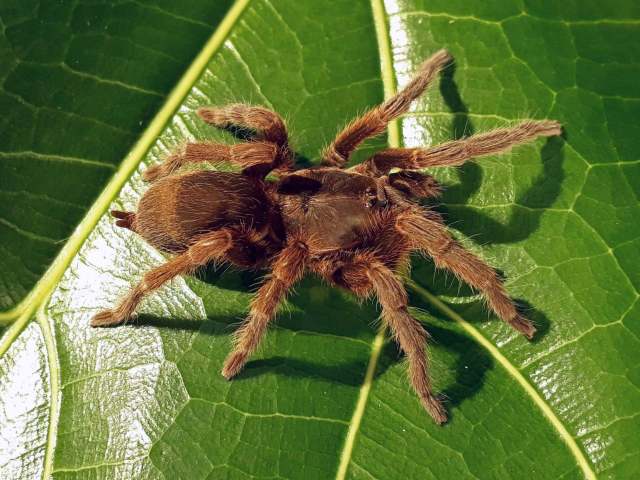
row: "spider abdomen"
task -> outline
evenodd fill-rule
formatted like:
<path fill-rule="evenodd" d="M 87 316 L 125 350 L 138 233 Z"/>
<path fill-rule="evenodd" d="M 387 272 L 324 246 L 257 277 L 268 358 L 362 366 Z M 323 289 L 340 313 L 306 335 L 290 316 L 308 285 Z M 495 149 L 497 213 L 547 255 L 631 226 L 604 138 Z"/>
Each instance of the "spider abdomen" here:
<path fill-rule="evenodd" d="M 237 173 L 205 171 L 199 171 L 165 177 L 152 185 L 139 202 L 135 223 L 135 231 L 151 244 L 163 250 L 175 253 L 183 251 L 200 235 L 227 226 L 249 227 L 260 229 L 267 225 L 270 210 L 270 202 L 256 181 Z"/>

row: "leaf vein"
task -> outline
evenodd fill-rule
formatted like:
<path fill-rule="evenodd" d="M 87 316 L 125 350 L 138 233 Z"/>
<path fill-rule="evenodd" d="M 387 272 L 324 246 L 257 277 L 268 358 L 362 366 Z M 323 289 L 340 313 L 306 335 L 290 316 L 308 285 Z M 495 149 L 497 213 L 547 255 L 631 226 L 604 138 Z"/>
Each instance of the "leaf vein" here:
<path fill-rule="evenodd" d="M 232 410 L 246 417 L 267 418 L 286 418 L 298 420 L 324 422 L 335 423 L 343 425 L 348 425 L 348 422 L 342 420 L 325 417 L 298 415 L 289 414 L 278 412 L 262 414 L 246 412 L 226 402 L 215 402 L 204 398 L 191 396 L 190 399 L 194 401 L 199 401 L 217 407 L 221 406 L 230 408 Z"/>

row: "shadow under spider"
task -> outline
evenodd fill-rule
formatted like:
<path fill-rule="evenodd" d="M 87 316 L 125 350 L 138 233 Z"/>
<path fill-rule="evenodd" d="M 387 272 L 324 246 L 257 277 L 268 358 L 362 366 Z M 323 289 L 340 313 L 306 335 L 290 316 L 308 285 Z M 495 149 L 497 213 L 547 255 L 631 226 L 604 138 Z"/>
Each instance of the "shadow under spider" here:
<path fill-rule="evenodd" d="M 449 421 L 455 417 L 455 408 L 479 392 L 485 382 L 486 372 L 494 368 L 494 359 L 485 349 L 472 339 L 465 335 L 456 332 L 450 329 L 430 324 L 424 325 L 430 336 L 428 343 L 431 352 L 436 348 L 445 350 L 456 359 L 450 367 L 454 377 L 447 385 L 436 385 L 436 393 L 442 396 L 449 414 Z M 388 341 L 380 357 L 377 376 L 383 373 L 390 367 L 403 360 L 403 355 L 395 342 Z M 430 367 L 430 372 L 442 374 L 445 367 L 432 361 Z M 430 358 L 435 358 L 431 353 Z"/>
<path fill-rule="evenodd" d="M 457 170 L 461 180 L 460 184 L 445 188 L 441 199 L 442 203 L 435 208 L 444 213 L 447 225 L 480 244 L 509 244 L 524 240 L 539 228 L 540 220 L 545 208 L 550 207 L 560 194 L 565 174 L 563 169 L 565 140 L 561 137 L 549 137 L 540 152 L 542 171 L 533 181 L 530 187 L 517 197 L 510 209 L 509 218 L 506 224 L 495 220 L 476 208 L 466 205 L 469 199 L 480 189 L 483 175 L 480 165 L 483 159 L 466 163 Z M 443 71 L 440 86 L 440 91 L 446 105 L 453 115 L 451 128 L 453 140 L 467 137 L 476 133 L 466 105 L 462 99 L 454 78 L 456 66 L 452 64 Z M 432 263 L 421 259 L 415 259 L 413 279 L 434 279 L 429 283 L 435 291 L 452 297 L 471 296 L 475 294 L 469 287 L 455 280 L 447 282 L 447 274 L 442 271 L 436 271 Z M 549 329 L 549 320 L 544 314 L 525 302 L 516 299 L 519 309 L 531 319 L 539 330 L 533 341 L 539 341 Z M 483 302 L 478 301 L 464 307 L 475 318 L 489 318 Z M 500 321 L 492 316 L 493 321 Z"/>
<path fill-rule="evenodd" d="M 542 213 L 558 198 L 565 175 L 563 170 L 564 154 L 563 148 L 565 141 L 563 137 L 549 137 L 541 150 L 540 155 L 543 168 L 530 187 L 515 200 L 507 223 L 503 224 L 489 217 L 478 210 L 464 205 L 479 190 L 482 180 L 482 171 L 478 163 L 482 163 L 483 159 L 466 163 L 458 170 L 461 180 L 461 184 L 445 189 L 442 198 L 443 208 L 447 214 L 448 223 L 468 237 L 473 237 L 477 242 L 497 244 L 512 243 L 526 239 L 539 228 Z M 456 64 L 451 64 L 443 71 L 440 90 L 445 103 L 453 114 L 452 135 L 454 139 L 459 139 L 476 133 L 467 108 L 461 97 L 454 77 Z M 517 164 L 517 157 L 512 161 Z"/>
<path fill-rule="evenodd" d="M 343 337 L 347 341 L 359 338 L 366 342 L 376 333 L 380 312 L 373 301 L 359 303 L 348 294 L 324 285 L 317 279 L 308 276 L 302 281 L 297 293 L 291 296 L 292 312 L 281 311 L 277 320 L 278 327 L 289 331 Z M 450 367 L 455 378 L 440 389 L 450 410 L 478 392 L 484 382 L 486 371 L 493 367 L 493 360 L 483 348 L 467 337 L 448 328 L 427 324 L 425 328 L 429 331 L 431 348 L 444 349 L 453 360 L 446 360 L 448 368 L 439 363 L 431 370 L 443 375 Z M 358 387 L 362 385 L 370 358 L 369 346 L 363 345 L 357 360 L 341 362 L 339 358 L 332 364 L 322 363 L 311 356 L 304 358 L 276 354 L 267 358 L 251 360 L 234 381 L 241 381 L 269 373 L 294 378 L 319 378 L 333 383 Z M 204 321 L 176 318 L 164 318 L 142 313 L 133 324 L 140 326 L 153 326 L 164 329 L 190 330 L 206 336 L 220 337 L 223 341 L 217 344 L 224 350 L 219 357 L 223 359 L 230 347 L 229 338 L 240 319 L 234 316 L 208 312 L 208 319 Z M 246 275 L 246 271 L 228 275 L 205 271 L 200 277 L 204 277 L 206 282 L 220 287 L 246 290 L 256 281 L 259 274 Z M 373 378 L 378 378 L 390 368 L 404 361 L 404 356 L 392 338 L 387 337 Z M 404 367 L 400 375 L 405 383 Z M 212 371 L 211 375 L 219 375 L 219 371 Z M 407 393 L 411 391 L 407 382 Z"/>
<path fill-rule="evenodd" d="M 494 367 L 494 360 L 481 346 L 466 336 L 445 328 L 432 325 L 426 325 L 430 335 L 431 348 L 443 348 L 455 357 L 452 367 L 454 379 L 439 392 L 445 399 L 450 419 L 456 414 L 450 410 L 480 391 L 485 379 L 486 372 Z M 357 387 L 362 385 L 369 360 L 369 356 L 360 361 L 328 366 L 309 360 L 294 359 L 281 356 L 275 356 L 267 359 L 254 360 L 247 363 L 246 369 L 238 376 L 238 380 L 257 376 L 277 368 L 280 374 L 296 378 L 321 378 L 333 382 Z M 395 342 L 388 337 L 379 358 L 374 378 L 378 378 L 390 368 L 404 361 L 404 356 Z M 406 381 L 404 367 L 400 373 L 402 382 Z M 437 365 L 431 371 L 442 372 L 442 368 Z M 407 393 L 414 395 L 407 382 Z"/>

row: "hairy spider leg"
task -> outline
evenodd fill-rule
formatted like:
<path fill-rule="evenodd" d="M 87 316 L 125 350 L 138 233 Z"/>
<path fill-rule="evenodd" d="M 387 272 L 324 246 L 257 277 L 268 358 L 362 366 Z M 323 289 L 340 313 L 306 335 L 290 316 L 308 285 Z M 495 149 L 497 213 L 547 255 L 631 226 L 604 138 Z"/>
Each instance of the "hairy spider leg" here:
<path fill-rule="evenodd" d="M 240 328 L 234 334 L 234 348 L 225 361 L 221 374 L 227 379 L 231 379 L 239 373 L 258 346 L 267 330 L 269 324 L 275 316 L 279 303 L 283 301 L 291 287 L 303 276 L 308 255 L 308 248 L 304 243 L 294 240 L 284 247 L 273 262 L 271 271 L 265 283 L 261 286 L 251 302 L 250 312 Z"/>
<path fill-rule="evenodd" d="M 290 149 L 286 127 L 281 117 L 276 113 L 263 107 L 252 106 L 243 104 L 233 104 L 225 106 L 200 108 L 197 113 L 206 122 L 217 127 L 224 128 L 235 126 L 251 129 L 257 136 L 259 140 L 232 145 L 208 142 L 198 143 L 189 143 L 179 152 L 171 155 L 162 163 L 148 168 L 143 175 L 145 180 L 152 181 L 171 174 L 187 163 L 207 162 L 212 163 L 231 162 L 244 168 L 246 174 L 264 177 L 273 169 L 291 170 L 293 163 L 293 154 Z M 261 165 L 264 168 L 253 168 Z"/>
<path fill-rule="evenodd" d="M 382 150 L 352 169 L 356 172 L 372 176 L 380 176 L 385 175 L 394 168 L 407 169 L 419 169 L 440 166 L 460 166 L 472 158 L 505 152 L 517 145 L 532 141 L 540 136 L 547 137 L 561 134 L 561 127 L 558 122 L 546 120 L 540 121 L 528 120 L 512 128 L 503 128 L 475 135 L 462 139 L 448 142 L 428 148 L 393 148 Z"/>
<path fill-rule="evenodd" d="M 278 113 L 263 107 L 238 103 L 217 107 L 204 107 L 199 109 L 197 113 L 205 122 L 220 128 L 227 128 L 233 126 L 250 129 L 255 132 L 259 139 L 275 144 L 278 148 L 278 154 L 272 166 L 273 169 L 288 170 L 293 169 L 293 153 L 290 147 L 286 126 L 284 121 Z"/>
<path fill-rule="evenodd" d="M 288 143 L 288 137 L 285 123 L 278 113 L 263 107 L 238 103 L 215 107 L 204 107 L 199 109 L 197 113 L 205 122 L 220 128 L 227 128 L 231 126 L 236 126 L 248 128 L 254 131 L 263 139 L 282 147 L 286 147 Z"/>
<path fill-rule="evenodd" d="M 133 314 L 140 302 L 146 295 L 162 286 L 166 282 L 181 274 L 189 273 L 198 267 L 212 261 L 225 259 L 225 254 L 233 245 L 233 232 L 228 229 L 222 229 L 204 235 L 184 252 L 175 256 L 164 264 L 151 270 L 144 275 L 143 280 L 137 284 L 115 309 L 102 311 L 94 316 L 90 323 L 93 327 L 116 325 L 127 321 Z"/>
<path fill-rule="evenodd" d="M 373 291 L 382 307 L 382 313 L 381 318 L 406 356 L 408 367 L 407 373 L 412 386 L 417 394 L 422 405 L 438 424 L 444 423 L 448 417 L 441 402 L 433 393 L 432 386 L 428 370 L 428 361 L 426 349 L 428 334 L 419 322 L 408 312 L 408 297 L 402 282 L 398 276 L 380 260 L 376 256 L 364 254 L 356 257 L 350 262 L 340 268 L 341 283 L 360 297 L 367 296 Z"/>
<path fill-rule="evenodd" d="M 421 65 L 418 74 L 405 88 L 389 99 L 348 124 L 337 136 L 323 154 L 323 164 L 329 166 L 344 167 L 353 151 L 367 138 L 381 134 L 385 131 L 388 123 L 407 111 L 412 101 L 419 97 L 436 77 L 438 73 L 452 59 L 446 50 L 440 50 L 434 54 Z"/>
<path fill-rule="evenodd" d="M 207 163 L 216 164 L 224 162 L 229 162 L 247 168 L 259 165 L 268 165 L 272 167 L 277 161 L 279 154 L 278 146 L 273 143 L 264 141 L 258 141 L 229 145 L 211 142 L 193 143 L 186 144 L 182 150 L 169 156 L 164 162 L 150 167 L 143 174 L 144 180 L 153 181 L 171 174 L 188 163 Z"/>
<path fill-rule="evenodd" d="M 507 293 L 501 280 L 495 270 L 475 255 L 465 249 L 460 243 L 453 239 L 444 224 L 441 216 L 435 212 L 415 208 L 399 215 L 396 222 L 397 229 L 411 241 L 412 248 L 430 256 L 438 268 L 448 269 L 460 279 L 475 289 L 480 291 L 496 315 L 526 337 L 531 340 L 537 330 L 532 323 L 518 312 L 513 301 Z"/>

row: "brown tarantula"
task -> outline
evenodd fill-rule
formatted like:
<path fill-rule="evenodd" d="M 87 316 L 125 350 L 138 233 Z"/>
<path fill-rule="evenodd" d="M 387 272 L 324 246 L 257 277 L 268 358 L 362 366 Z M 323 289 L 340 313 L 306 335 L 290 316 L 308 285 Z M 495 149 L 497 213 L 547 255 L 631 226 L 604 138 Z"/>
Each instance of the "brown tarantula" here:
<path fill-rule="evenodd" d="M 433 177 L 419 171 L 425 167 L 458 166 L 475 157 L 503 152 L 513 146 L 543 136 L 560 135 L 561 127 L 556 121 L 526 121 L 511 129 L 501 129 L 428 148 L 390 148 L 379 152 L 359 165 L 345 170 L 350 154 L 366 139 L 384 132 L 389 121 L 404 113 L 450 60 L 449 54 L 442 49 L 423 63 L 417 76 L 399 93 L 346 126 L 324 153 L 322 166 L 294 171 L 294 158 L 281 116 L 264 108 L 240 104 L 202 108 L 197 112 L 204 121 L 221 128 L 238 127 L 254 131 L 255 139 L 241 144 L 191 143 L 163 163 L 146 169 L 143 178 L 154 183 L 141 199 L 136 213 L 113 211 L 117 225 L 134 231 L 155 247 L 174 256 L 164 264 L 149 271 L 115 309 L 101 312 L 92 319 L 93 327 L 119 324 L 130 318 L 143 297 L 177 275 L 186 274 L 210 262 L 227 262 L 240 267 L 265 267 L 271 271 L 253 299 L 248 316 L 235 335 L 234 348 L 226 360 L 221 374 L 229 380 L 239 373 L 258 346 L 287 291 L 309 270 L 333 285 L 343 287 L 360 297 L 376 296 L 382 308 L 382 318 L 407 357 L 409 379 L 426 411 L 440 424 L 446 421 L 446 411 L 432 391 L 425 348 L 427 333 L 407 309 L 407 295 L 398 272 L 408 264 L 410 252 L 417 251 L 432 257 L 437 267 L 445 268 L 482 293 L 496 315 L 531 340 L 536 328 L 518 312 L 495 271 L 452 238 L 438 213 L 416 203 L 415 199 L 438 196 L 441 189 Z M 184 164 L 230 161 L 243 169 L 238 173 L 207 171 L 175 172 Z M 274 169 L 280 174 L 276 182 L 265 178 Z"/>

